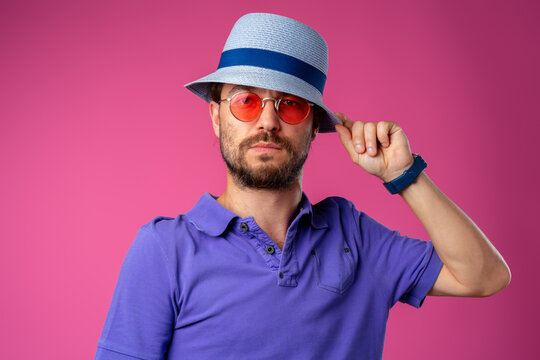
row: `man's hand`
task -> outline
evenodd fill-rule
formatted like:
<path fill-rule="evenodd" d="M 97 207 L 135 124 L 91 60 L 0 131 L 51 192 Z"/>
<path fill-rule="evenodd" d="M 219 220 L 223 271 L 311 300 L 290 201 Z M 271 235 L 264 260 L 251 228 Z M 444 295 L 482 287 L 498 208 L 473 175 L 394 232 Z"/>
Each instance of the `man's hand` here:
<path fill-rule="evenodd" d="M 342 143 L 348 152 L 353 162 L 360 166 L 367 172 L 380 178 L 385 182 L 391 181 L 400 175 L 412 165 L 414 161 L 406 135 L 399 125 L 394 122 L 383 121 L 379 122 L 375 122 L 351 121 L 346 115 L 336 112 L 335 114 L 341 119 L 344 125 L 336 125 L 335 127 Z"/>

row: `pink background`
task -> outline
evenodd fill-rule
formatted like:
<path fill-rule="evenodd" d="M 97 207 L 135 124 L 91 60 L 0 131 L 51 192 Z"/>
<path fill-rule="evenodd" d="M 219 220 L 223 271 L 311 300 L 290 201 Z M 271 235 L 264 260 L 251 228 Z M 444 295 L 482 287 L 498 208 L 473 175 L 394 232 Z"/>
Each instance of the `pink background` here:
<path fill-rule="evenodd" d="M 0 7 L 0 201 L 0 281 L 2 285 L 0 351 L 1 359 L 92 359 L 122 262 L 138 228 L 156 215 L 174 216 L 189 210 L 204 191 L 219 195 L 224 189 L 224 169 L 205 103 L 183 88 L 184 84 L 215 70 L 222 47 L 235 20 L 246 12 L 264 11 L 287 15 L 315 27 L 326 39 L 330 48 L 330 69 L 324 99 L 329 107 L 354 119 L 397 121 L 406 131 L 413 151 L 422 154 L 429 164 L 427 175 L 479 225 L 511 266 L 513 281 L 505 291 L 487 299 L 429 298 L 421 310 L 398 304 L 390 314 L 384 359 L 539 359 L 537 326 L 540 321 L 537 299 L 540 292 L 538 277 L 539 151 L 539 1 L 290 1 L 263 2 L 235 1 L 146 2 L 134 1 L 3 1 Z M 329 195 L 347 196 L 361 209 L 387 225 L 409 235 L 427 238 L 427 234 L 400 198 L 390 196 L 379 182 L 353 165 L 334 134 L 320 134 L 306 165 L 304 188 L 313 203 Z"/>

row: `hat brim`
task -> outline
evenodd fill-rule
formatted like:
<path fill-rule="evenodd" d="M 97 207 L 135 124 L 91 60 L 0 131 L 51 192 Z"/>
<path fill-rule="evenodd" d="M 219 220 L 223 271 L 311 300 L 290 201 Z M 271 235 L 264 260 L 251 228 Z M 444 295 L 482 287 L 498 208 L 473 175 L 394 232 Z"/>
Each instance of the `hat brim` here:
<path fill-rule="evenodd" d="M 279 71 L 252 66 L 232 66 L 219 69 L 213 73 L 190 83 L 186 84 L 185 87 L 207 102 L 211 101 L 209 89 L 212 83 L 227 83 L 257 87 L 277 91 L 299 96 L 315 104 L 324 110 L 325 114 L 320 121 L 319 132 L 322 133 L 335 132 L 335 124 L 342 124 L 341 120 L 331 111 L 325 106 L 322 100 L 322 96 L 318 90 L 308 83 L 294 76 Z"/>

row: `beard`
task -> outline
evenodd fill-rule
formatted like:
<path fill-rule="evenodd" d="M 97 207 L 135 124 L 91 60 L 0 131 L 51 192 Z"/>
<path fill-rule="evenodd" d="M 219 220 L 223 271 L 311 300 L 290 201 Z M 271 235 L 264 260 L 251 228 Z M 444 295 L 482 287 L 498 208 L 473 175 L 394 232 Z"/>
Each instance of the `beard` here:
<path fill-rule="evenodd" d="M 233 179 L 238 186 L 246 188 L 277 190 L 287 189 L 291 184 L 297 180 L 301 173 L 309 152 L 310 145 L 312 140 L 312 134 L 310 131 L 301 144 L 299 149 L 295 149 L 289 141 L 270 132 L 262 132 L 244 140 L 235 148 L 230 132 L 220 126 L 220 147 L 222 156 Z M 270 162 L 274 156 L 266 154 L 257 155 L 262 164 L 255 169 L 249 166 L 246 159 L 246 154 L 250 147 L 260 142 L 271 142 L 281 147 L 281 151 L 285 152 L 287 156 L 286 161 L 279 166 L 272 165 Z"/>

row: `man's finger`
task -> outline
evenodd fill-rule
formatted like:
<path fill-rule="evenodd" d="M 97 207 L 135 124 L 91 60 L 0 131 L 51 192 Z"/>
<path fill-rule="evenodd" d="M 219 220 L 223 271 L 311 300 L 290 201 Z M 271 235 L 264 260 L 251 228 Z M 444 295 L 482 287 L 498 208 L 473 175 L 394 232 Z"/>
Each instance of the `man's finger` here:
<path fill-rule="evenodd" d="M 341 142 L 353 160 L 356 156 L 356 152 L 354 148 L 354 146 L 352 142 L 352 137 L 350 132 L 349 129 L 342 125 L 336 124 L 338 125 L 335 125 L 336 132 L 338 133 Z"/>
<path fill-rule="evenodd" d="M 365 147 L 366 143 L 365 140 L 364 131 L 365 123 L 361 121 L 355 121 L 352 127 L 352 142 L 354 146 L 355 151 L 358 153 L 364 153 L 365 151 Z"/>
<path fill-rule="evenodd" d="M 377 152 L 377 126 L 375 122 L 366 122 L 364 126 L 364 136 L 368 155 L 372 156 L 376 156 Z"/>
<path fill-rule="evenodd" d="M 338 112 L 333 113 L 341 120 L 342 120 L 344 126 L 350 130 L 352 127 L 354 123 L 353 121 L 348 118 L 345 114 Z"/>
<path fill-rule="evenodd" d="M 387 147 L 390 145 L 390 141 L 389 134 L 393 124 L 394 123 L 386 121 L 382 121 L 377 123 L 377 137 L 379 141 L 383 147 Z"/>

